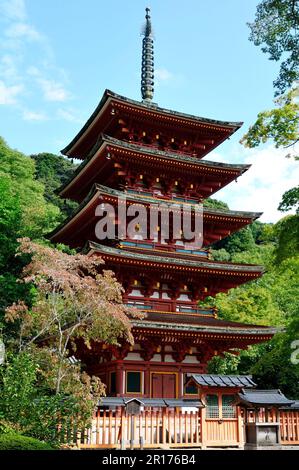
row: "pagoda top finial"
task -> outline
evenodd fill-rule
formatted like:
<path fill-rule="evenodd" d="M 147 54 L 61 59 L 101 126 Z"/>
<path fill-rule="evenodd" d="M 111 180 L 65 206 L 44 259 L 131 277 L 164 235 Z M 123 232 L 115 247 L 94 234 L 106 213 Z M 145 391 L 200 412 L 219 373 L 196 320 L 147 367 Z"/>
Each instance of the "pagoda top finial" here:
<path fill-rule="evenodd" d="M 154 91 L 154 55 L 153 34 L 150 13 L 150 8 L 146 7 L 146 22 L 143 28 L 142 35 L 144 36 L 142 42 L 142 57 L 141 80 L 141 89 L 142 99 L 146 101 L 150 101 L 153 99 Z"/>

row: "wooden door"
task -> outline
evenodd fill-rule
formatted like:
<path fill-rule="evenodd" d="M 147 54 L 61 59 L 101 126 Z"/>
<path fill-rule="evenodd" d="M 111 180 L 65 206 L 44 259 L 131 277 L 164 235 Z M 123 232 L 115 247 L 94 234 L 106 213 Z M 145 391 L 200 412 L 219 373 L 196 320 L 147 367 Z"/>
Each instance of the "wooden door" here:
<path fill-rule="evenodd" d="M 152 373 L 152 378 L 152 394 L 151 394 L 153 398 L 176 398 L 176 375 L 174 374 Z"/>
<path fill-rule="evenodd" d="M 234 396 L 220 393 L 207 394 L 205 398 L 206 406 L 203 410 L 202 417 L 204 421 L 203 434 L 202 439 L 205 446 L 217 447 L 218 446 L 243 446 L 243 436 L 242 421 L 239 407 L 234 404 Z"/>

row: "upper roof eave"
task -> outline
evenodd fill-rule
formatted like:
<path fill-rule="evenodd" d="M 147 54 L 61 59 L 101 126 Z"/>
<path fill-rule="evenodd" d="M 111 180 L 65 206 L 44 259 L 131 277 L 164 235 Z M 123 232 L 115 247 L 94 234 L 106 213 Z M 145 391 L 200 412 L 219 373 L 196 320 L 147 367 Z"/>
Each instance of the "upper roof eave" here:
<path fill-rule="evenodd" d="M 87 130 L 100 112 L 105 104 L 109 99 L 119 101 L 130 105 L 139 108 L 149 111 L 150 110 L 156 113 L 163 115 L 175 117 L 186 120 L 187 121 L 213 125 L 215 126 L 231 128 L 232 132 L 233 133 L 243 125 L 243 122 L 238 122 L 224 121 L 201 117 L 185 113 L 183 113 L 160 107 L 152 103 L 142 102 L 128 98 L 113 92 L 108 89 L 106 89 L 98 105 L 95 110 L 77 134 L 65 148 L 61 150 L 61 154 L 68 155 L 70 151 Z"/>
<path fill-rule="evenodd" d="M 196 168 L 216 168 L 220 170 L 234 171 L 239 173 L 240 176 L 251 167 L 251 164 L 231 164 L 206 160 L 200 160 L 195 157 L 179 154 L 174 152 L 164 151 L 147 147 L 143 147 L 137 144 L 132 144 L 103 134 L 101 138 L 97 143 L 89 154 L 76 169 L 70 179 L 55 191 L 57 194 L 61 194 L 71 183 L 75 177 L 77 177 L 84 168 L 100 149 L 105 144 L 132 151 L 133 152 L 146 154 L 167 160 L 181 162 L 192 165 Z"/>

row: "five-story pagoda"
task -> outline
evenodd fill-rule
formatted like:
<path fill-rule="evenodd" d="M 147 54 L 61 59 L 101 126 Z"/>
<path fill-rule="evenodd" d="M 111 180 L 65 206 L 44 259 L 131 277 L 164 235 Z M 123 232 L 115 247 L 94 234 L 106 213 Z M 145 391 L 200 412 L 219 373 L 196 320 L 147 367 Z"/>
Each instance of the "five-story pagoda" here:
<path fill-rule="evenodd" d="M 215 355 L 228 351 L 235 352 L 252 344 L 268 340 L 273 336 L 274 330 L 268 327 L 218 320 L 215 309 L 198 307 L 201 300 L 260 277 L 263 272 L 262 266 L 217 262 L 210 259 L 209 246 L 253 222 L 261 214 L 238 211 L 221 210 L 208 207 L 203 208 L 203 242 L 200 248 L 188 244 L 181 229 L 179 239 L 170 229 L 168 239 L 164 239 L 161 232 L 161 213 L 154 234 L 140 230 L 139 224 L 134 224 L 135 230 L 126 230 L 122 237 L 99 240 L 95 227 L 102 221 L 98 208 L 107 203 L 115 209 L 114 228 L 120 224 L 120 199 L 128 213 L 127 223 L 132 225 L 135 219 L 129 209 L 140 204 L 145 208 L 162 203 L 164 208 L 171 204 L 173 213 L 182 206 L 193 208 L 201 205 L 204 200 L 248 170 L 249 165 L 218 163 L 201 159 L 237 131 L 242 123 L 219 121 L 185 114 L 161 108 L 153 102 L 154 82 L 153 40 L 150 16 L 147 8 L 143 40 L 141 93 L 143 100 L 138 102 L 106 90 L 97 108 L 77 135 L 61 153 L 69 157 L 83 160 L 72 178 L 60 191 L 60 196 L 80 202 L 77 211 L 51 234 L 52 243 L 62 242 L 105 260 L 105 269 L 112 269 L 125 289 L 123 300 L 125 304 L 136 307 L 145 313 L 144 319 L 132 320 L 135 345 L 122 344 L 118 347 L 98 343 L 90 350 L 80 350 L 80 356 L 88 371 L 99 376 L 107 386 L 107 395 L 161 398 L 178 398 L 192 395 L 193 389 L 185 386 L 189 374 L 205 372 L 208 361 Z M 174 224 L 170 217 L 169 228 Z"/>

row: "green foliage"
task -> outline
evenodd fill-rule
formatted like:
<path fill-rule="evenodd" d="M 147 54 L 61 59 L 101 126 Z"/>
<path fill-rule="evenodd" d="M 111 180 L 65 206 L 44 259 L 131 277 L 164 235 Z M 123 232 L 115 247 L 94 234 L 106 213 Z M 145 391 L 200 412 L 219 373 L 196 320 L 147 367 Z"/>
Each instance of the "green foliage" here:
<path fill-rule="evenodd" d="M 21 210 L 18 196 L 14 194 L 12 181 L 8 176 L 0 174 L 0 272 L 6 269 L 12 261 L 17 245 L 16 241 L 21 229 L 21 225 L 20 221 L 21 217 Z"/>
<path fill-rule="evenodd" d="M 276 258 L 276 262 L 280 263 L 285 259 L 299 255 L 299 215 L 294 215 L 292 216 L 288 216 L 282 219 L 276 224 L 275 229 L 277 236 L 278 241 L 276 251 L 275 250 Z"/>
<path fill-rule="evenodd" d="M 229 209 L 228 205 L 222 201 L 216 199 L 210 198 L 206 198 L 203 203 L 204 207 L 211 208 L 226 210 Z"/>
<path fill-rule="evenodd" d="M 245 146 L 253 148 L 272 139 L 276 147 L 293 147 L 299 140 L 298 130 L 299 126 L 298 82 L 299 76 L 299 9 L 298 0 L 262 0 L 257 7 L 255 21 L 249 25 L 251 32 L 250 39 L 256 46 L 262 46 L 262 52 L 269 54 L 270 60 L 281 61 L 279 74 L 274 83 L 276 94 L 281 96 L 275 101 L 276 107 L 271 110 L 259 113 L 256 122 L 250 127 L 248 132 L 244 135 L 241 141 Z M 293 188 L 285 193 L 279 206 L 279 210 L 286 211 L 298 207 L 298 188 Z M 294 148 L 293 156 L 298 159 Z"/>
<path fill-rule="evenodd" d="M 59 209 L 52 204 L 47 203 L 44 198 L 44 188 L 43 184 L 35 180 L 35 166 L 34 161 L 21 153 L 8 147 L 2 138 L 0 138 L 0 158 L 1 162 L 0 179 L 9 189 L 9 198 L 15 197 L 18 201 L 17 207 L 21 212 L 21 216 L 20 223 L 16 226 L 18 227 L 20 236 L 28 236 L 35 239 L 48 232 L 56 226 L 59 215 Z"/>
<path fill-rule="evenodd" d="M 283 194 L 281 203 L 279 205 L 278 209 L 283 212 L 288 211 L 292 209 L 295 209 L 297 214 L 299 215 L 299 186 L 296 187 L 291 189 L 287 191 Z"/>
<path fill-rule="evenodd" d="M 78 393 L 78 384 L 73 383 L 72 394 L 65 391 L 55 395 L 49 386 L 45 377 L 45 356 L 40 349 L 9 356 L 6 365 L 1 368 L 0 399 L 0 416 L 1 420 L 0 427 L 1 433 L 10 434 L 11 429 L 15 432 L 21 432 L 29 436 L 53 443 L 67 441 L 67 431 L 73 426 L 86 426 L 90 418 L 94 404 L 92 400 L 84 399 L 82 394 Z M 84 388 L 83 381 L 80 388 Z"/>
<path fill-rule="evenodd" d="M 46 443 L 34 438 L 25 436 L 15 433 L 4 434 L 0 435 L 0 451 L 9 450 L 20 450 L 24 451 L 37 450 L 53 450 L 53 447 Z"/>
<path fill-rule="evenodd" d="M 27 304 L 31 306 L 33 293 L 31 285 L 21 285 L 17 281 L 23 267 L 26 263 L 26 259 L 14 256 L 18 245 L 17 239 L 22 236 L 30 236 L 39 240 L 43 235 L 55 227 L 59 218 L 60 210 L 51 203 L 47 203 L 44 197 L 44 185 L 35 179 L 35 164 L 33 160 L 19 152 L 8 147 L 4 140 L 0 138 L 0 255 L 0 325 L 3 329 L 5 339 L 9 341 L 10 334 L 15 330 L 15 325 L 9 328 L 3 324 L 2 318 L 4 309 L 9 305 L 21 299 L 25 300 Z"/>
<path fill-rule="evenodd" d="M 36 394 L 35 386 L 36 382 L 36 365 L 30 354 L 24 353 L 8 359 L 2 379 L 0 403 L 1 405 L 0 409 L 6 421 L 17 424 L 22 428 L 27 428 L 32 408 L 32 402 Z"/>
<path fill-rule="evenodd" d="M 287 333 L 277 335 L 271 342 L 269 346 L 269 350 L 261 356 L 255 365 L 250 369 L 261 388 L 280 388 L 289 398 L 298 399 L 299 395 L 299 363 L 295 364 L 292 360 L 292 355 L 294 351 L 292 347 L 293 341 L 297 341 L 299 345 L 299 317 L 298 319 L 299 307 L 297 310 L 297 317 L 290 324 L 286 332 Z"/>
<path fill-rule="evenodd" d="M 227 294 L 217 294 L 216 305 L 219 310 L 219 316 L 225 320 L 241 322 L 250 324 L 267 325 L 280 325 L 284 323 L 285 319 L 273 298 L 267 284 L 268 278 L 251 283 L 243 287 L 233 289 Z"/>
<path fill-rule="evenodd" d="M 36 173 L 36 179 L 44 184 L 45 188 L 45 199 L 59 208 L 63 216 L 70 216 L 78 205 L 78 204 L 72 201 L 61 199 L 57 194 L 57 190 L 71 178 L 76 167 L 72 162 L 61 156 L 48 153 L 39 153 L 30 157 L 35 161 Z"/>
<path fill-rule="evenodd" d="M 274 83 L 276 90 L 276 94 L 284 93 L 295 81 L 299 79 L 299 31 L 298 27 L 299 23 L 299 8 L 297 0 L 262 0 L 257 7 L 255 21 L 249 25 L 251 32 L 250 39 L 257 46 L 262 46 L 262 51 L 269 55 L 270 60 L 278 61 L 282 60 L 278 77 Z"/>
<path fill-rule="evenodd" d="M 233 255 L 238 252 L 247 251 L 254 249 L 255 245 L 254 239 L 252 231 L 249 227 L 246 227 L 226 238 L 214 244 L 212 248 L 221 249 L 225 249 L 229 254 Z"/>
<path fill-rule="evenodd" d="M 223 248 L 219 248 L 221 249 L 211 249 L 211 251 L 212 259 L 216 261 L 227 262 L 231 260 L 231 256 L 230 253 Z"/>
<path fill-rule="evenodd" d="M 240 141 L 247 147 L 254 148 L 272 139 L 276 147 L 286 147 L 294 143 L 298 140 L 299 112 L 299 105 L 295 100 L 298 96 L 298 88 L 290 90 L 290 91 L 275 101 L 276 108 L 266 111 L 260 112 L 255 123 L 250 128 Z"/>

